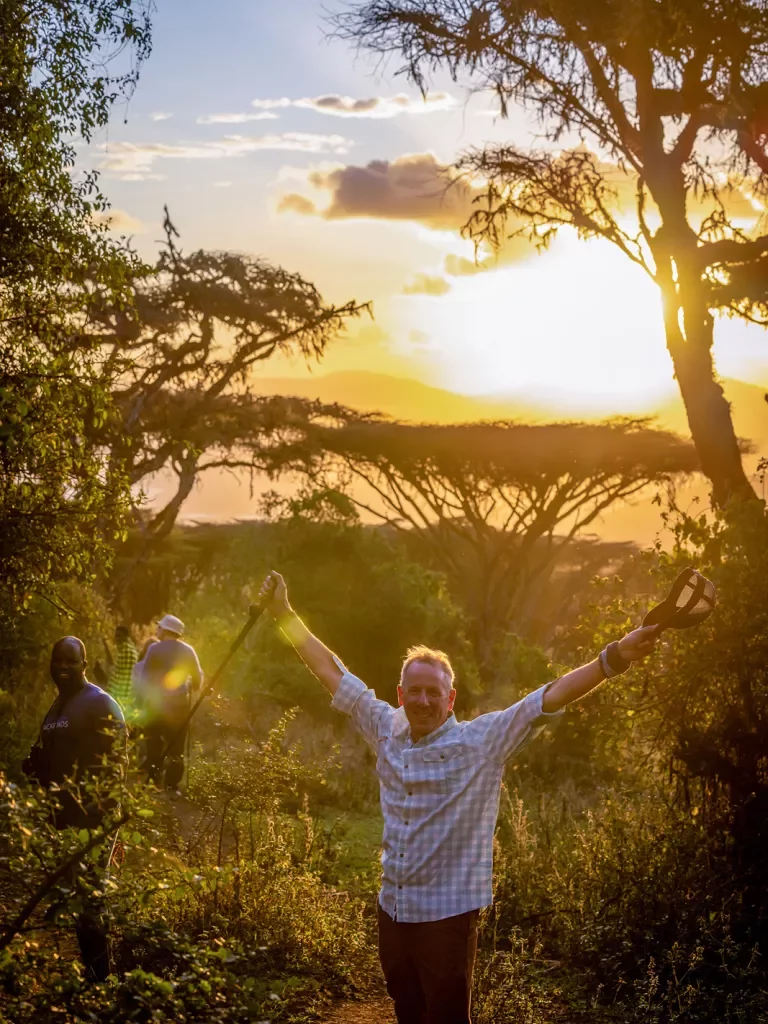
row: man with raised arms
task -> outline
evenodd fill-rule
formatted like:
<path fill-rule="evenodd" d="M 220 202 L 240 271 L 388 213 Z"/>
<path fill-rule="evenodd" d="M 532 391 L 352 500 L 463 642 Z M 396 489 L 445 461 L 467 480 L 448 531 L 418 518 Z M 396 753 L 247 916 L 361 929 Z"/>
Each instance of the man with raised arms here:
<path fill-rule="evenodd" d="M 407 651 L 397 689 L 399 708 L 381 700 L 305 627 L 289 604 L 285 581 L 273 571 L 263 583 L 259 597 L 313 674 L 332 694 L 332 707 L 346 715 L 376 753 L 383 816 L 382 883 L 377 906 L 380 961 L 399 1024 L 468 1024 L 479 909 L 492 903 L 492 852 L 504 763 L 563 713 L 565 707 L 653 652 L 658 627 L 639 628 L 609 646 L 595 660 L 534 691 L 510 707 L 459 723 L 452 712 L 456 694 L 452 665 L 445 653 L 420 646 Z"/>

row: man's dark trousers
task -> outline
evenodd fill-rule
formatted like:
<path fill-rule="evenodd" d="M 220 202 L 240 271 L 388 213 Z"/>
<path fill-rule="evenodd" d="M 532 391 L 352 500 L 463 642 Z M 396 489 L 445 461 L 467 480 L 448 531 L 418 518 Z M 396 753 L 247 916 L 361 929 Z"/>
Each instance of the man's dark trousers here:
<path fill-rule="evenodd" d="M 89 862 L 87 871 L 84 878 L 76 867 L 69 871 L 68 883 L 80 898 L 83 910 L 75 917 L 75 930 L 83 963 L 89 980 L 104 981 L 111 972 L 111 962 L 109 942 L 109 919 L 105 904 L 100 898 L 94 897 L 93 892 L 101 887 L 109 858 L 108 854 L 103 849 L 97 863 Z"/>
<path fill-rule="evenodd" d="M 398 1024 L 470 1024 L 470 1007 L 472 979 L 477 943 L 478 910 L 431 922 L 411 923 L 395 921 L 378 904 L 379 953 L 389 995 L 394 1002 Z"/>
<path fill-rule="evenodd" d="M 144 727 L 144 734 L 146 741 L 147 758 L 150 775 L 155 782 L 159 783 L 162 772 L 164 785 L 171 789 L 176 789 L 182 780 L 185 768 L 184 751 L 188 730 L 188 725 L 179 731 L 180 720 L 161 718 Z M 170 741 L 174 741 L 165 759 L 165 764 L 161 763 L 162 755 Z"/>
<path fill-rule="evenodd" d="M 82 959 L 91 980 L 105 981 L 111 972 L 107 917 L 102 904 L 95 903 L 76 919 L 75 928 Z"/>

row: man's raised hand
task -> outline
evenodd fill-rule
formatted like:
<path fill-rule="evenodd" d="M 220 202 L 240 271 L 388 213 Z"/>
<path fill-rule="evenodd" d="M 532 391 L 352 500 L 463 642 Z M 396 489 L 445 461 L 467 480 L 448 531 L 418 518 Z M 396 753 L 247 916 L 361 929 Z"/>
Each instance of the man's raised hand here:
<path fill-rule="evenodd" d="M 288 601 L 287 588 L 284 579 L 278 572 L 271 571 L 265 579 L 259 591 L 258 598 L 259 603 L 276 620 L 291 613 L 292 610 Z"/>
<path fill-rule="evenodd" d="M 657 624 L 638 628 L 624 636 L 619 643 L 619 652 L 625 661 L 631 662 L 643 659 L 654 653 L 656 644 L 661 632 Z"/>
<path fill-rule="evenodd" d="M 331 651 L 314 636 L 294 613 L 289 603 L 285 581 L 279 573 L 272 571 L 266 577 L 259 591 L 259 603 L 275 619 L 284 635 L 297 651 L 302 659 L 310 670 L 333 696 L 336 692 L 344 673 L 344 669 Z"/>

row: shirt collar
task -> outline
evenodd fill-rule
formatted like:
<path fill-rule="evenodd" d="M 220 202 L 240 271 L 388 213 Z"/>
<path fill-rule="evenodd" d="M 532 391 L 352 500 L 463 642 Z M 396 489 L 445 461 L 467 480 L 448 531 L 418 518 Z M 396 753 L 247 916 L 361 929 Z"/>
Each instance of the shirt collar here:
<path fill-rule="evenodd" d="M 418 740 L 414 742 L 411 735 L 410 726 L 408 728 L 407 737 L 412 747 L 426 746 L 445 735 L 458 724 L 455 714 L 452 711 L 447 720 L 440 727 Z"/>

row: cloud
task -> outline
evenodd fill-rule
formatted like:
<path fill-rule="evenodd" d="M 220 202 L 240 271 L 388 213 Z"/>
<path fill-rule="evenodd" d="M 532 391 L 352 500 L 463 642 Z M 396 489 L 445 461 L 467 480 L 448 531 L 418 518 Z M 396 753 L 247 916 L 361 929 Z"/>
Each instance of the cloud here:
<path fill-rule="evenodd" d="M 100 169 L 123 180 L 144 180 L 152 176 L 150 172 L 157 160 L 217 160 L 240 156 L 255 151 L 298 151 L 313 154 L 333 153 L 342 154 L 347 153 L 353 144 L 341 135 L 324 135 L 294 132 L 253 137 L 253 136 L 230 135 L 216 141 L 185 145 L 158 143 L 136 143 L 122 142 L 104 144 L 100 147 L 105 153 Z"/>
<path fill-rule="evenodd" d="M 254 99 L 251 104 L 258 109 L 267 110 L 290 107 L 313 110 L 319 113 L 336 117 L 387 119 L 404 114 L 417 115 L 449 110 L 457 107 L 457 99 L 445 92 L 428 93 L 425 97 L 411 97 L 404 93 L 389 97 L 371 97 L 360 99 L 335 94 L 292 100 L 288 98 L 270 99 Z"/>
<path fill-rule="evenodd" d="M 282 98 L 278 99 L 254 99 L 252 102 L 252 106 L 262 109 L 270 109 L 290 107 L 292 105 L 292 101 L 287 98 Z"/>
<path fill-rule="evenodd" d="M 203 125 L 212 124 L 240 124 L 254 121 L 269 120 L 274 120 L 278 119 L 278 115 L 268 111 L 261 111 L 256 113 L 224 113 L 205 115 L 201 115 L 196 119 L 196 123 Z"/>
<path fill-rule="evenodd" d="M 93 218 L 94 223 L 98 225 L 106 225 L 111 232 L 122 234 L 135 234 L 145 232 L 145 227 L 143 223 L 123 210 L 119 209 L 111 209 L 106 211 L 101 211 L 95 214 Z"/>
<path fill-rule="evenodd" d="M 164 112 L 156 111 L 158 112 L 152 112 L 149 116 L 151 120 L 157 122 L 164 121 L 169 119 L 173 116 L 172 113 Z"/>
<path fill-rule="evenodd" d="M 473 191 L 466 181 L 458 180 L 429 153 L 402 156 L 394 161 L 376 160 L 364 166 L 347 165 L 326 170 L 316 169 L 307 174 L 307 184 L 317 191 L 330 193 L 330 200 L 325 209 L 302 207 L 296 192 L 284 197 L 280 207 L 307 214 L 316 213 L 329 220 L 369 218 L 413 221 L 437 230 L 458 230 L 465 224 L 471 213 Z"/>
<path fill-rule="evenodd" d="M 147 173 L 135 171 L 130 171 L 126 173 L 112 175 L 122 181 L 163 181 L 167 179 L 166 175 L 154 173 Z"/>
<path fill-rule="evenodd" d="M 217 181 L 212 183 L 214 188 L 229 188 L 232 184 L 232 180 L 223 180 L 221 181 Z"/>
<path fill-rule="evenodd" d="M 308 99 L 302 99 L 294 102 L 295 107 L 310 109 L 330 116 L 386 119 L 405 114 L 418 115 L 450 110 L 458 104 L 455 98 L 444 92 L 428 94 L 424 97 L 410 97 L 404 93 L 391 97 L 374 97 L 356 100 L 335 94 Z"/>
<path fill-rule="evenodd" d="M 438 275 L 430 275 L 423 273 L 419 273 L 414 276 L 413 280 L 405 285 L 402 292 L 407 295 L 419 295 L 440 296 L 446 294 L 451 288 L 450 283 L 444 278 Z"/>
<path fill-rule="evenodd" d="M 444 272 L 450 276 L 458 277 L 465 276 L 471 276 L 481 272 L 487 269 L 485 262 L 472 260 L 452 253 L 445 257 L 443 265 Z"/>
<path fill-rule="evenodd" d="M 317 211 L 315 205 L 311 200 L 300 194 L 294 193 L 283 196 L 279 201 L 277 209 L 279 213 L 295 213 L 300 215 L 309 216 L 316 214 Z"/>
<path fill-rule="evenodd" d="M 333 220 L 364 218 L 413 222 L 437 231 L 459 232 L 466 224 L 474 209 L 473 200 L 483 192 L 480 186 L 474 186 L 465 178 L 457 178 L 452 170 L 441 165 L 431 152 L 404 156 L 392 161 L 376 160 L 364 166 L 346 165 L 317 168 L 304 173 L 306 186 L 315 193 L 330 195 L 329 201 L 323 206 L 306 195 L 296 192 L 286 193 L 278 202 L 278 211 Z M 504 240 L 497 253 L 482 253 L 479 262 L 453 254 L 446 256 L 443 269 L 445 274 L 452 277 L 467 276 L 525 260 L 537 253 L 535 243 L 523 235 Z M 430 290 L 424 279 L 417 279 L 410 294 L 444 294 L 451 286 L 443 277 L 432 277 Z"/>

